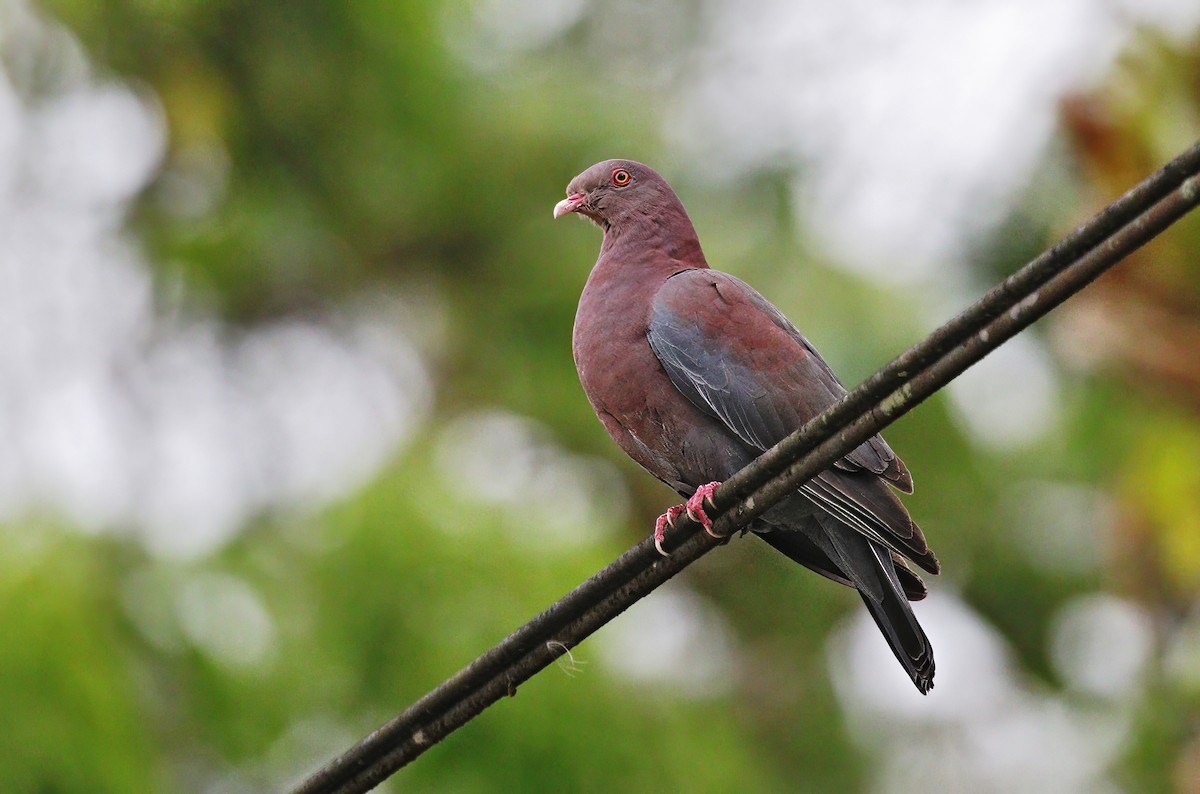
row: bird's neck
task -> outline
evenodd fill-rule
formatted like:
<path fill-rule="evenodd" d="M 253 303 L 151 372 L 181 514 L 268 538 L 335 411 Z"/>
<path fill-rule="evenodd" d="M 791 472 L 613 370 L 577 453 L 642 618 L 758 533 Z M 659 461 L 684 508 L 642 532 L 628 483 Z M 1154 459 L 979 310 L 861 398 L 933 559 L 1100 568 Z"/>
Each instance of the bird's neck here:
<path fill-rule="evenodd" d="M 598 265 L 608 260 L 621 263 L 623 269 L 635 265 L 674 272 L 684 269 L 708 267 L 697 235 L 690 219 L 680 203 L 649 213 L 619 219 L 605 229 Z"/>

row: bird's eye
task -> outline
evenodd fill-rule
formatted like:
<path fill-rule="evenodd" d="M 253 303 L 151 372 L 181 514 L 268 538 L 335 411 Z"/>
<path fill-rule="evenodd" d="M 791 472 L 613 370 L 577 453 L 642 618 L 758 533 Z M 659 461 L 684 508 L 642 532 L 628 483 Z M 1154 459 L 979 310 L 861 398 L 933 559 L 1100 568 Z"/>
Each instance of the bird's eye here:
<path fill-rule="evenodd" d="M 631 180 L 630 173 L 624 169 L 616 169 L 612 175 L 612 182 L 617 186 L 626 186 Z"/>

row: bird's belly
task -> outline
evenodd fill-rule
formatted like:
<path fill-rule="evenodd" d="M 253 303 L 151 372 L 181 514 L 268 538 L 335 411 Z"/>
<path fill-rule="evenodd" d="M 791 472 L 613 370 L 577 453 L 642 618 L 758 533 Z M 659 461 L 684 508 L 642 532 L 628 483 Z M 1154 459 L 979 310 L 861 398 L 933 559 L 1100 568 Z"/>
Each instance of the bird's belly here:
<path fill-rule="evenodd" d="M 620 343 L 610 338 L 602 345 L 576 345 L 575 356 L 581 383 L 599 419 L 617 444 L 636 462 L 680 493 L 690 494 L 699 485 L 715 480 L 723 480 L 750 461 L 755 456 L 719 422 L 693 405 L 673 385 L 644 337 Z"/>

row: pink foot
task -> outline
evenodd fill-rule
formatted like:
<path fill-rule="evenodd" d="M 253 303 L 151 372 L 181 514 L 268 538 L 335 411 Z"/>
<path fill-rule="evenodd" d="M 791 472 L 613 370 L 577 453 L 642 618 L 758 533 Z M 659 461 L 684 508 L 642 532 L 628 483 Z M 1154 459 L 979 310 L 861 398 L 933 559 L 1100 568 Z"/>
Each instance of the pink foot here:
<path fill-rule="evenodd" d="M 658 517 L 655 524 L 654 537 L 654 544 L 659 553 L 664 556 L 670 556 L 662 547 L 662 543 L 665 537 L 665 530 L 668 525 L 673 527 L 677 518 L 685 512 L 686 506 L 681 504 L 670 507 L 666 512 Z"/>
<path fill-rule="evenodd" d="M 668 525 L 673 527 L 677 518 L 686 512 L 690 519 L 700 524 L 710 536 L 717 537 L 712 530 L 712 522 L 707 515 L 704 509 L 705 501 L 711 506 L 715 506 L 711 498 L 713 493 L 719 486 L 721 482 L 711 482 L 698 488 L 696 492 L 685 504 L 673 506 L 656 520 L 654 534 L 654 543 L 657 550 L 664 556 L 669 556 L 662 546 L 666 529 Z"/>
<path fill-rule="evenodd" d="M 711 496 L 722 483 L 714 481 L 700 486 L 692 497 L 687 501 L 685 508 L 689 518 L 701 525 L 709 535 L 715 538 L 719 537 L 712 530 L 713 525 L 703 508 L 706 501 L 709 506 L 716 507 Z"/>

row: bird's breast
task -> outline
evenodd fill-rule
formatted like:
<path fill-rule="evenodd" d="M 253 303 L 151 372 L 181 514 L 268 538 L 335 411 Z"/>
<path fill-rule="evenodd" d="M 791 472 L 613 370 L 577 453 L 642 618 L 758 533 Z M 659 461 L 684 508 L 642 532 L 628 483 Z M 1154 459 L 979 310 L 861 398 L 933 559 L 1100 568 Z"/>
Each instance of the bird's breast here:
<path fill-rule="evenodd" d="M 698 409 L 676 389 L 647 340 L 651 301 L 660 284 L 608 284 L 592 275 L 579 303 L 573 334 L 573 353 L 581 384 L 595 412 L 611 437 L 629 456 L 655 476 L 682 493 L 709 481 L 722 478 L 745 462 L 741 446 L 729 444 L 725 428 Z"/>

